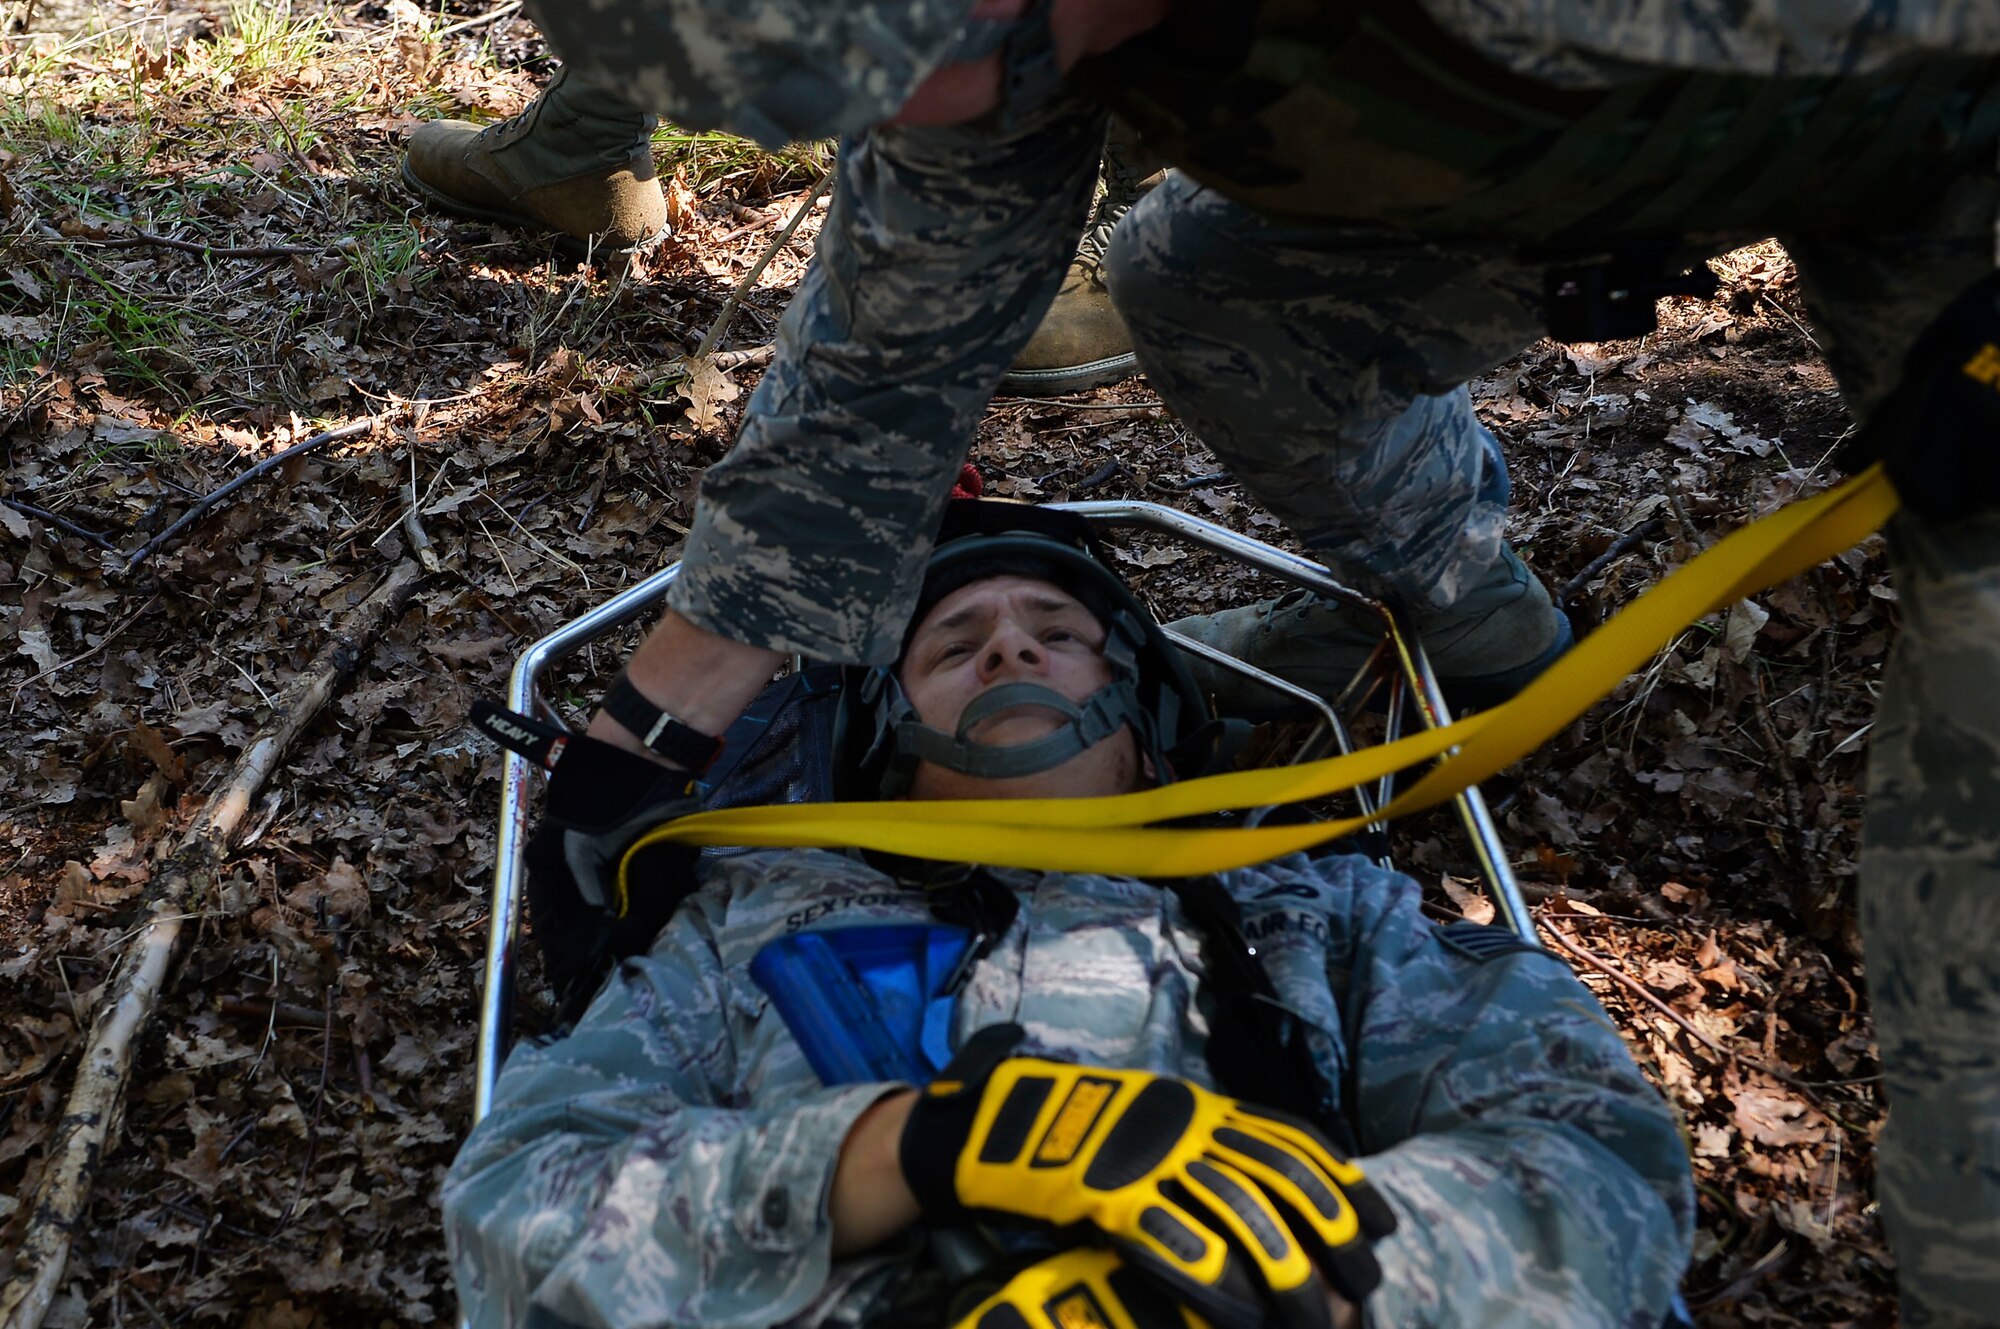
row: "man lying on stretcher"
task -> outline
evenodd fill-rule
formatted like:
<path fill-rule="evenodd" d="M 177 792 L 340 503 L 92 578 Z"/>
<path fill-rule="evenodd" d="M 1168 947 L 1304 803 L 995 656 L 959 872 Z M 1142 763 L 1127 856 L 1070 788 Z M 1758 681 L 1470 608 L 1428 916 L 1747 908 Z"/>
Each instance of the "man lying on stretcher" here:
<path fill-rule="evenodd" d="M 1693 1205 L 1688 1165 L 1672 1119 L 1595 1001 L 1560 962 L 1499 929 L 1425 919 L 1416 883 L 1352 855 L 1296 856 L 1210 878 L 1159 880 L 912 863 L 808 848 L 702 858 L 697 883 L 646 949 L 616 967 L 568 1034 L 516 1049 L 443 1188 L 446 1230 L 464 1313 L 474 1326 L 589 1325 L 743 1329 L 786 1324 L 1062 1329 L 1380 1325 L 1659 1326 L 1689 1253 Z M 1152 618 L 1097 555 L 1079 520 L 1013 504 L 954 502 L 900 661 L 842 689 L 836 784 L 887 799 L 1119 794 L 1201 771 L 1212 742 L 1205 705 Z M 659 776 L 643 759 L 578 738 L 564 745 L 530 870 L 585 900 L 617 897 L 610 867 L 637 832 L 624 812 Z M 688 866 L 641 859 L 637 878 Z"/>

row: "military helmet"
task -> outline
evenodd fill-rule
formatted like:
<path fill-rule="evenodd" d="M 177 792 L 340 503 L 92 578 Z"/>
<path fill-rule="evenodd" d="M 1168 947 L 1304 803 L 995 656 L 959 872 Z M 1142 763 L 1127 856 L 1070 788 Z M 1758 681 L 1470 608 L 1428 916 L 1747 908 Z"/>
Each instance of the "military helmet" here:
<path fill-rule="evenodd" d="M 926 761 L 975 777 L 1004 780 L 1052 768 L 1128 726 L 1161 782 L 1207 773 L 1218 760 L 1222 730 L 1172 642 L 1122 579 L 1108 567 L 1087 522 L 1073 514 L 1004 500 L 956 498 L 949 503 L 904 644 L 939 601 L 970 583 L 1010 574 L 1051 582 L 1078 600 L 1106 627 L 1105 657 L 1112 681 L 1078 704 L 1038 682 L 1008 682 L 989 688 L 964 709 L 955 734 L 932 728 L 919 720 L 898 679 L 899 664 L 856 670 L 846 683 L 836 728 L 837 797 L 856 799 L 900 797 L 907 792 L 919 763 Z M 969 737 L 969 730 L 996 713 L 1026 704 L 1062 712 L 1066 723 L 1043 738 L 1015 746 L 986 745 Z"/>
<path fill-rule="evenodd" d="M 1060 78 L 1048 25 L 1051 0 L 1033 0 L 1017 19 L 973 19 L 971 0 L 530 0 L 528 10 L 564 63 L 594 84 L 617 92 L 635 106 L 693 129 L 721 128 L 775 149 L 791 142 L 850 134 L 891 119 L 929 75 L 947 64 L 999 54 L 1003 62 L 1002 92 L 1009 107 L 1029 103 L 1052 92 Z"/>

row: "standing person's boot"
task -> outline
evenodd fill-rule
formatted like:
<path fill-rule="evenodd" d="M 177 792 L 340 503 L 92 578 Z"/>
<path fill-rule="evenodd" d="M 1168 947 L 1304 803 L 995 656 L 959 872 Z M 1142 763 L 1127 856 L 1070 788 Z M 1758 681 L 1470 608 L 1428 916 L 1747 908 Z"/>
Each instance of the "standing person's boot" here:
<path fill-rule="evenodd" d="M 1162 172 L 1141 153 L 1134 133 L 1115 120 L 1107 137 L 1102 173 L 1103 194 L 1097 203 L 1076 256 L 1048 313 L 1001 383 L 1001 392 L 1027 396 L 1051 396 L 1101 386 L 1127 378 L 1138 371 L 1130 337 L 1101 279 L 1101 261 L 1113 229 L 1134 204 L 1162 178 Z"/>
<path fill-rule="evenodd" d="M 664 235 L 669 228 L 665 200 L 655 171 L 649 139 L 657 118 L 634 108 L 620 98 L 560 69 L 539 97 L 515 116 L 483 128 L 458 120 L 431 121 L 417 127 L 409 139 L 401 173 L 407 185 L 427 203 L 452 213 L 565 236 L 567 250 L 593 249 L 596 253 L 631 253 Z"/>
<path fill-rule="evenodd" d="M 1489 707 L 1514 696 L 1573 644 L 1573 629 L 1544 584 L 1505 546 L 1487 575 L 1449 607 L 1420 609 L 1411 616 L 1447 701 L 1456 708 Z M 1271 601 L 1171 622 L 1165 626 L 1315 693 L 1330 698 L 1340 692 L 1383 639 L 1375 617 L 1300 589 Z M 1191 655 L 1185 660 L 1200 685 L 1215 697 L 1218 711 L 1225 716 L 1257 720 L 1275 718 L 1300 709 L 1290 697 Z"/>

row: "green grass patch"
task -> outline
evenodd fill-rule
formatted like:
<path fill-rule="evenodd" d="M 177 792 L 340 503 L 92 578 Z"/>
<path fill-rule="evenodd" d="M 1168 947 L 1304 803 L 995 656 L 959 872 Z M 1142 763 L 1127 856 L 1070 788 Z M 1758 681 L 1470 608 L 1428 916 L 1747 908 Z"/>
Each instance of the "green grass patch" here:
<path fill-rule="evenodd" d="M 330 31 L 325 13 L 297 14 L 290 3 L 271 3 L 267 0 L 237 0 L 228 7 L 228 29 L 232 37 L 226 45 L 224 66 L 236 74 L 272 72 L 290 74 L 313 62 L 329 40 Z"/>
<path fill-rule="evenodd" d="M 717 131 L 690 131 L 664 122 L 653 136 L 654 151 L 665 171 L 684 170 L 690 186 L 702 193 L 725 186 L 749 198 L 787 191 L 788 187 L 808 187 L 817 181 L 833 162 L 834 145 L 830 140 L 791 145 L 777 152 L 768 152 L 753 141 Z"/>

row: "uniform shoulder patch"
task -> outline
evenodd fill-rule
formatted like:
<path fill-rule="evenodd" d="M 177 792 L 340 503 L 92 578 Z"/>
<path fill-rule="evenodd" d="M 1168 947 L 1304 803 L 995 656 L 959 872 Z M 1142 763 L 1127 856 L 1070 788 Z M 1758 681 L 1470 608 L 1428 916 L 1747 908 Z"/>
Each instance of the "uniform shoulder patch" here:
<path fill-rule="evenodd" d="M 1483 962 L 1514 953 L 1546 954 L 1541 947 L 1524 939 L 1510 929 L 1496 925 L 1460 921 L 1435 927 L 1436 936 L 1448 948 L 1476 962 Z"/>

